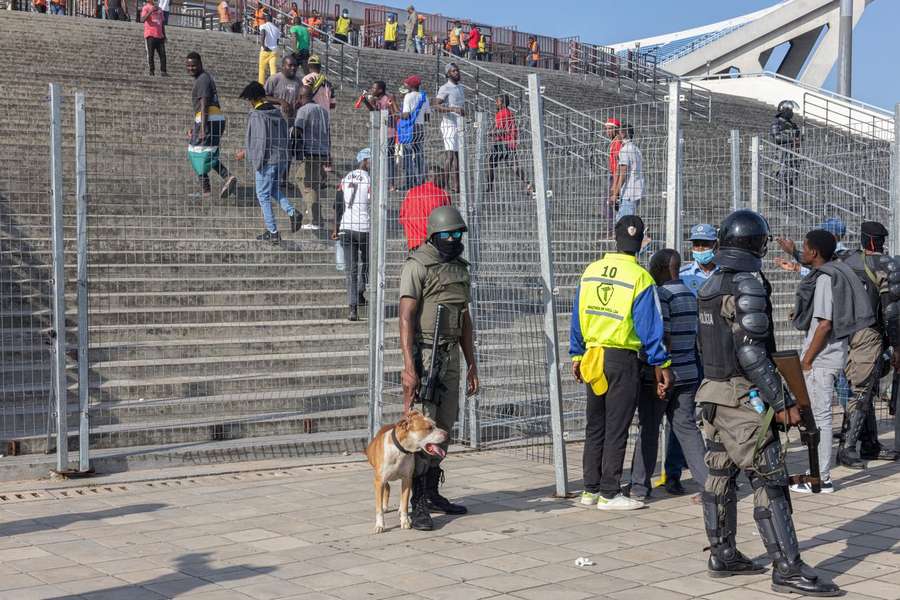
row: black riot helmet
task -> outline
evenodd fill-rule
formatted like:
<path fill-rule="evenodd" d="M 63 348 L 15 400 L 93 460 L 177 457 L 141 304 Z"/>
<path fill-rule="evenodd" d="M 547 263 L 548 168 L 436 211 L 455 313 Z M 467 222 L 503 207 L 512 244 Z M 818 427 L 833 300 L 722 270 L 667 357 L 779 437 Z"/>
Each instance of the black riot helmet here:
<path fill-rule="evenodd" d="M 767 252 L 767 245 L 770 238 L 770 232 L 767 220 L 761 214 L 748 210 L 737 210 L 728 215 L 721 223 L 718 234 L 719 248 L 734 248 L 746 251 L 758 258 L 764 257 Z"/>
<path fill-rule="evenodd" d="M 796 103 L 791 100 L 784 100 L 779 103 L 777 116 L 779 116 L 787 120 L 792 120 L 794 113 Z"/>

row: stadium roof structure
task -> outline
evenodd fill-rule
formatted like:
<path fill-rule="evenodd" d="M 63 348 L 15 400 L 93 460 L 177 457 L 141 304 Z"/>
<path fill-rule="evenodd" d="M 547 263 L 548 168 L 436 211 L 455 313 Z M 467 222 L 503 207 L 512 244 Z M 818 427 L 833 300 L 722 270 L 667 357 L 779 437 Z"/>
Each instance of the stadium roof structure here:
<path fill-rule="evenodd" d="M 615 52 L 635 51 L 656 57 L 657 65 L 672 73 L 681 76 L 712 76 L 734 72 L 751 73 L 767 69 L 814 87 L 821 87 L 837 60 L 840 11 L 840 0 L 784 0 L 765 9 L 734 18 L 700 27 L 611 45 Z M 856 25 L 867 7 L 873 0 L 854 0 L 853 24 Z M 774 52 L 781 47 L 787 49 L 779 64 L 767 66 Z"/>

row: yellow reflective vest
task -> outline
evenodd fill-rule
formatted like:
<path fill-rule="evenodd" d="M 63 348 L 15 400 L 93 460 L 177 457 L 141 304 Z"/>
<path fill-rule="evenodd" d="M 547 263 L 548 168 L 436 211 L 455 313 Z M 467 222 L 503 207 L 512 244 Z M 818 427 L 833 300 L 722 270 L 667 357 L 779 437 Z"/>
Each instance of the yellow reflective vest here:
<path fill-rule="evenodd" d="M 587 349 L 594 347 L 613 348 L 645 352 L 649 364 L 657 366 L 668 366 L 669 356 L 663 342 L 663 323 L 653 279 L 649 273 L 638 264 L 634 256 L 617 253 L 608 253 L 601 259 L 588 266 L 581 278 L 577 296 L 574 304 L 570 334 L 570 355 L 574 361 L 581 361 Z"/>
<path fill-rule="evenodd" d="M 345 35 L 349 33 L 351 22 L 350 18 L 339 17 L 336 22 L 335 27 L 335 34 L 341 35 Z"/>
<path fill-rule="evenodd" d="M 388 42 L 393 42 L 397 41 L 398 21 L 392 22 L 386 22 L 385 25 L 384 40 Z"/>

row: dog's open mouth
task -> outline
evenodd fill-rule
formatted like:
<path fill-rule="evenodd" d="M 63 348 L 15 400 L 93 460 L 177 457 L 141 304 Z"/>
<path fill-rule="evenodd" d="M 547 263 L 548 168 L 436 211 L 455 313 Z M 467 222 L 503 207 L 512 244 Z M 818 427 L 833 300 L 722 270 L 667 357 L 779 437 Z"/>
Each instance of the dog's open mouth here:
<path fill-rule="evenodd" d="M 433 443 L 429 443 L 425 445 L 424 449 L 428 454 L 444 458 L 446 454 L 445 450 L 439 446 Z"/>

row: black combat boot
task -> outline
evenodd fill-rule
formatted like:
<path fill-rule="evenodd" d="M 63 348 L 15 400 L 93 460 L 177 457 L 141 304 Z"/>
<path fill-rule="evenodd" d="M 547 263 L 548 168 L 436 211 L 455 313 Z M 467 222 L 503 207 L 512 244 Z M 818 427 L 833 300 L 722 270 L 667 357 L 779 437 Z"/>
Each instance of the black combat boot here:
<path fill-rule="evenodd" d="M 862 460 L 857 452 L 857 443 L 860 437 L 863 425 L 866 416 L 859 408 L 848 417 L 844 438 L 839 447 L 836 459 L 838 464 L 853 469 L 859 470 L 866 468 L 866 463 Z"/>
<path fill-rule="evenodd" d="M 754 509 L 754 515 L 764 546 L 773 563 L 772 582 L 771 586 L 774 591 L 786 593 L 798 593 L 803 595 L 824 597 L 841 595 L 841 590 L 836 584 L 822 580 L 815 571 L 800 559 L 799 546 L 790 513 L 790 507 L 784 495 L 778 496 L 776 487 L 774 493 L 769 495 L 769 508 L 758 507 Z"/>
<path fill-rule="evenodd" d="M 441 468 L 437 466 L 431 466 L 425 475 L 427 483 L 427 506 L 432 511 L 453 515 L 459 515 L 468 513 L 466 506 L 452 503 L 447 499 L 439 494 L 439 486 L 443 481 L 443 472 Z"/>
<path fill-rule="evenodd" d="M 895 461 L 900 457 L 900 453 L 884 447 L 880 442 L 868 443 L 864 441 L 861 444 L 859 455 L 861 459 L 866 460 Z"/>
<path fill-rule="evenodd" d="M 416 530 L 425 531 L 429 531 L 433 530 L 434 526 L 428 507 L 427 496 L 427 473 L 418 476 L 414 476 L 413 480 L 411 506 L 412 504 L 411 527 Z"/>
<path fill-rule="evenodd" d="M 729 485 L 729 490 L 723 498 L 704 491 L 701 496 L 707 533 L 710 541 L 710 556 L 708 560 L 708 573 L 710 577 L 719 578 L 737 575 L 759 574 L 765 572 L 765 568 L 757 564 L 737 550 L 735 540 L 736 522 L 737 518 L 736 509 L 737 498 L 733 486 Z"/>

